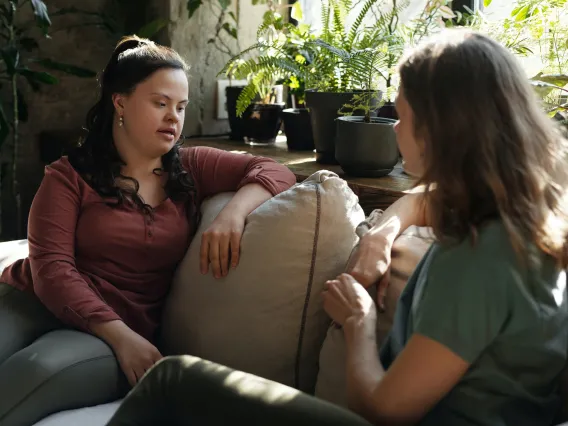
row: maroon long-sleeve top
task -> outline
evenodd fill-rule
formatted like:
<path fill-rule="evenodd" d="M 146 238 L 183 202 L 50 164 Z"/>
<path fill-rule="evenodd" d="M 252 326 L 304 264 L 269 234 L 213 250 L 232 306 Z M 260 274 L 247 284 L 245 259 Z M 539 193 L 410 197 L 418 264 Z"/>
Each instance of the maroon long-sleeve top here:
<path fill-rule="evenodd" d="M 162 306 L 176 268 L 186 252 L 190 242 L 190 226 L 185 203 L 177 203 L 168 199 L 154 209 L 153 215 L 148 215 L 131 205 L 111 206 L 83 180 L 65 157 L 46 167 L 45 175 L 32 204 L 28 227 L 29 257 L 16 262 L 4 270 L 0 280 L 21 290 L 33 292 L 54 315 L 67 325 L 86 331 L 90 331 L 90 324 L 121 319 L 133 330 L 152 341 L 160 319 Z M 202 199 L 217 193 L 235 191 L 248 183 L 259 183 L 275 196 L 295 183 L 295 177 L 287 168 L 269 159 L 202 147 L 180 149 L 181 164 L 191 173 L 197 192 L 197 209 Z"/>

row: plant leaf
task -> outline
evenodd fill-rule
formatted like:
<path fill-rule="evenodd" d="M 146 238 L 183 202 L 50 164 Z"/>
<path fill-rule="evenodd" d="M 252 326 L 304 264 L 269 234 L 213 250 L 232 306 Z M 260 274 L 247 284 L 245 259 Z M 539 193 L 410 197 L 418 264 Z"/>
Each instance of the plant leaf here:
<path fill-rule="evenodd" d="M 230 24 L 226 22 L 225 22 L 222 27 L 229 35 L 236 39 L 237 39 L 237 31 L 235 27 L 230 26 Z"/>
<path fill-rule="evenodd" d="M 68 64 L 57 62 L 48 58 L 33 61 L 40 64 L 46 68 L 63 72 L 67 74 L 82 78 L 91 78 L 96 77 L 96 72 L 88 69 Z M 56 84 L 54 83 L 46 83 L 49 84 Z"/>
<path fill-rule="evenodd" d="M 11 46 L 0 50 L 0 53 L 6 65 L 6 72 L 9 76 L 13 76 L 19 63 L 19 52 L 15 47 Z"/>
<path fill-rule="evenodd" d="M 162 29 L 168 24 L 167 19 L 159 18 L 153 21 L 152 21 L 145 25 L 137 31 L 137 35 L 142 38 L 146 38 L 150 39 L 158 33 Z"/>
<path fill-rule="evenodd" d="M 530 79 L 535 82 L 542 82 L 550 84 L 562 88 L 568 84 L 568 75 L 564 74 L 543 74 L 539 73 L 539 74 Z"/>
<path fill-rule="evenodd" d="M 25 77 L 28 82 L 36 92 L 40 88 L 40 84 L 54 85 L 58 83 L 58 79 L 52 75 L 46 72 L 39 72 L 31 70 L 27 68 L 19 68 L 15 70 L 19 74 Z"/>
<path fill-rule="evenodd" d="M 188 14 L 188 18 L 191 19 L 192 17 L 199 8 L 203 3 L 202 0 L 188 0 L 187 4 Z"/>
<path fill-rule="evenodd" d="M 296 1 L 293 5 L 292 7 L 291 14 L 292 19 L 293 19 L 299 22 L 304 20 L 303 12 L 300 1 Z"/>
<path fill-rule="evenodd" d="M 231 0 L 218 0 L 220 5 L 223 10 L 225 10 L 230 6 L 231 2 Z"/>
<path fill-rule="evenodd" d="M 484 6 L 485 7 L 491 6 L 490 5 L 492 2 L 492 0 L 484 0 L 483 4 Z"/>
<path fill-rule="evenodd" d="M 1 101 L 0 102 L 0 147 L 1 147 L 7 138 L 9 133 L 10 129 Z"/>
<path fill-rule="evenodd" d="M 31 0 L 32 8 L 33 6 L 35 17 L 36 15 L 36 20 L 38 24 L 43 31 L 45 36 L 47 34 L 48 28 L 52 25 L 48 14 L 47 7 L 43 1 L 39 0 Z"/>

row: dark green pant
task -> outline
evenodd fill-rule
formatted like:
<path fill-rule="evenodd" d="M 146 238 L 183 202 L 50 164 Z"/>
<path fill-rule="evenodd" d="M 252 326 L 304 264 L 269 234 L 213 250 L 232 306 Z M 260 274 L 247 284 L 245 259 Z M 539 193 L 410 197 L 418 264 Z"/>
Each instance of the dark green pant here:
<path fill-rule="evenodd" d="M 91 335 L 66 328 L 49 312 L 33 294 L 24 293 L 0 282 L 0 426 L 30 426 L 50 414 L 63 410 L 95 405 L 116 400 L 125 395 L 128 390 L 126 379 L 122 373 L 111 349 L 101 340 Z"/>
<path fill-rule="evenodd" d="M 125 399 L 107 426 L 152 426 L 157 425 L 172 426 L 185 425 L 192 426 L 223 425 L 236 424 L 282 426 L 369 426 L 370 424 L 354 413 L 283 385 L 191 356 L 165 357 L 151 369 Z"/>

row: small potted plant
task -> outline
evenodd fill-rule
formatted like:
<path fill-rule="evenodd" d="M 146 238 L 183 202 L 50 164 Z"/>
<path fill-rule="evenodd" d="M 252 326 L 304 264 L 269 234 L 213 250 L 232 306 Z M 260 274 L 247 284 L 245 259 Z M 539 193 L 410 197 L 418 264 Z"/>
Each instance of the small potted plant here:
<path fill-rule="evenodd" d="M 258 111 L 271 109 L 259 105 L 268 105 L 270 101 L 268 94 L 273 87 L 288 86 L 292 108 L 281 111 L 289 149 L 314 150 L 310 121 L 305 120 L 309 118 L 304 100 L 305 76 L 309 62 L 303 48 L 305 41 L 313 38 L 309 33 L 309 26 L 303 25 L 298 26 L 285 22 L 278 10 L 289 6 L 279 6 L 272 1 L 258 31 L 256 43 L 230 59 L 220 73 L 230 73 L 235 78 L 249 80 L 247 87 L 239 89 L 237 101 L 233 104 L 227 103 L 229 114 L 233 113 L 237 117 L 242 115 L 250 126 L 250 131 L 256 131 L 257 125 L 254 120 L 263 115 Z M 299 2 L 292 6 L 292 15 L 297 21 L 301 20 L 301 10 Z M 278 105 L 283 104 L 279 100 Z"/>
<path fill-rule="evenodd" d="M 372 117 L 372 113 L 376 112 L 385 102 L 381 102 L 382 92 L 378 90 L 377 77 L 380 73 L 381 63 L 385 61 L 387 55 L 377 49 L 366 49 L 354 53 L 350 61 L 346 65 L 357 69 L 360 73 L 353 73 L 360 78 L 360 84 L 364 91 L 354 94 L 351 102 L 344 104 L 339 112 L 342 116 L 336 119 L 337 123 L 335 150 L 335 158 L 346 173 L 353 176 L 370 177 L 379 177 L 389 174 L 397 163 L 399 158 L 398 148 L 393 127 L 396 120 L 382 117 Z M 354 116 L 353 111 L 361 111 L 364 115 Z"/>

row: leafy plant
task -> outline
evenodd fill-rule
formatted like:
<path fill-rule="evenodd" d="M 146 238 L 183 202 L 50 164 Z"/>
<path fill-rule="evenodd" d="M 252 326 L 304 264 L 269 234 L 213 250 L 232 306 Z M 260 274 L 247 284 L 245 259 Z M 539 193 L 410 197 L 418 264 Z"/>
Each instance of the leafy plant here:
<path fill-rule="evenodd" d="M 506 21 L 513 20 L 517 26 L 517 30 L 527 45 L 526 49 L 519 51 L 513 50 L 521 56 L 532 56 L 534 60 L 539 59 L 542 65 L 540 72 L 533 76 L 530 80 L 543 102 L 543 106 L 551 116 L 563 116 L 565 122 L 568 111 L 568 60 L 568 2 L 564 0 L 520 0 L 512 11 L 511 16 Z"/>
<path fill-rule="evenodd" d="M 58 62 L 51 58 L 39 55 L 39 46 L 38 41 L 33 35 L 34 29 L 39 28 L 43 37 L 49 38 L 48 31 L 52 24 L 45 3 L 40 0 L 9 0 L 0 5 L 0 37 L 3 45 L 0 49 L 0 91 L 7 96 L 0 98 L 0 161 L 3 166 L 8 166 L 11 170 L 11 190 L 17 214 L 17 231 L 20 236 L 23 231 L 21 223 L 22 216 L 20 195 L 17 174 L 17 161 L 20 149 L 19 132 L 20 123 L 28 120 L 28 105 L 23 93 L 23 84 L 27 83 L 32 90 L 36 92 L 40 90 L 43 85 L 54 85 L 58 83 L 58 79 L 48 71 L 57 71 L 83 78 L 91 78 L 95 76 L 94 72 L 86 69 L 65 63 Z M 35 18 L 35 23 L 26 22 L 20 23 L 19 14 L 26 7 L 31 7 Z M 2 171 L 5 167 L 0 167 L 0 206 L 3 196 Z M 12 137 L 9 146 L 4 146 L 11 132 Z M 0 226 L 1 226 L 1 211 L 0 207 Z"/>
<path fill-rule="evenodd" d="M 267 2 L 269 9 L 264 15 L 263 20 L 257 31 L 257 42 L 229 60 L 218 75 L 226 75 L 230 78 L 247 79 L 248 83 L 241 93 L 237 101 L 237 115 L 241 116 L 250 104 L 259 97 L 261 103 L 273 103 L 274 88 L 275 84 L 287 84 L 303 103 L 306 73 L 308 61 L 303 50 L 304 43 L 313 38 L 309 33 L 309 28 L 304 25 L 297 26 L 286 22 L 280 11 L 289 6 L 284 6 L 277 2 Z M 293 18 L 301 20 L 301 10 L 298 2 L 293 6 Z"/>

